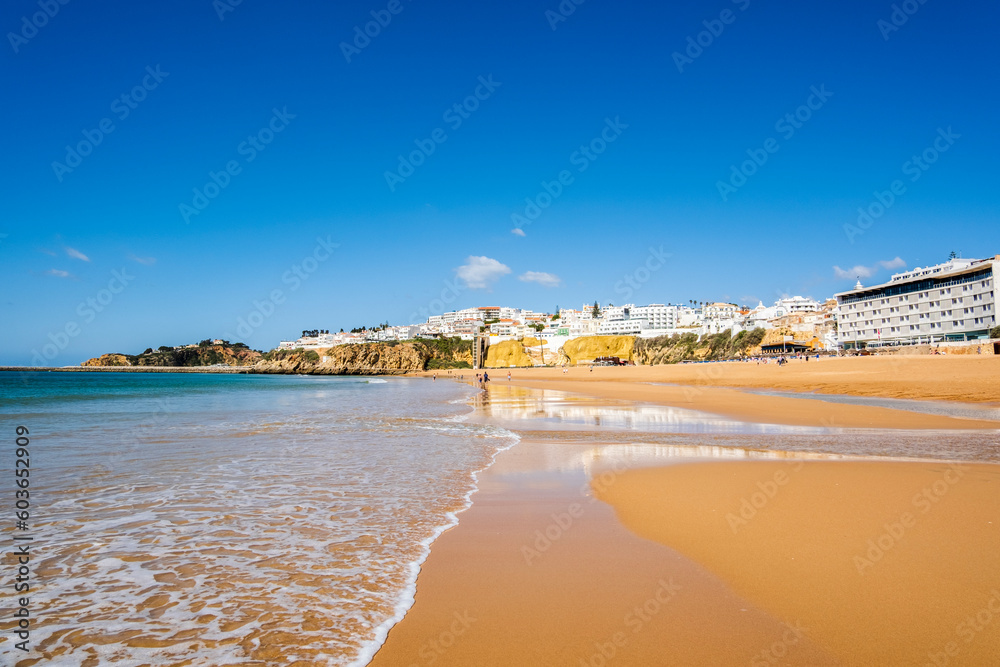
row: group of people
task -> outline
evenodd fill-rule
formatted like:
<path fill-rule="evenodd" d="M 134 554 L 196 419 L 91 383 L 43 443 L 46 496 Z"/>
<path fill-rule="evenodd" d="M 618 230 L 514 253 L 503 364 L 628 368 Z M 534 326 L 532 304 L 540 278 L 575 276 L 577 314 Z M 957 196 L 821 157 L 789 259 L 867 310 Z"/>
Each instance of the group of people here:
<path fill-rule="evenodd" d="M 484 371 L 483 373 L 476 373 L 476 383 L 481 386 L 485 384 L 490 382 L 491 380 L 487 372 Z M 432 373 L 432 380 L 436 382 L 437 373 Z M 509 381 L 513 378 L 509 371 L 507 375 L 507 380 Z M 458 379 L 460 380 L 464 379 L 464 374 L 459 374 Z"/>
<path fill-rule="evenodd" d="M 748 361 L 755 360 L 757 365 L 770 363 L 773 361 L 779 365 L 779 367 L 785 365 L 792 359 L 803 359 L 808 362 L 811 357 L 819 361 L 820 355 L 818 354 L 813 355 L 809 354 L 795 354 L 790 357 L 785 355 L 774 357 L 760 356 L 746 359 Z"/>

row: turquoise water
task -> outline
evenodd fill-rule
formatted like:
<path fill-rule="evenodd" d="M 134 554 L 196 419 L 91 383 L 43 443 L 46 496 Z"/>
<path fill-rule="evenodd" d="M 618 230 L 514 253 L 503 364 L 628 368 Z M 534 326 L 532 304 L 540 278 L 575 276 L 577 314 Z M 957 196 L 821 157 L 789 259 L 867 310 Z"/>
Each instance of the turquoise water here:
<path fill-rule="evenodd" d="M 0 431 L 12 440 L 16 424 L 31 431 L 32 533 L 35 545 L 32 643 L 42 656 L 59 665 L 166 665 L 189 659 L 195 665 L 287 664 L 300 660 L 321 664 L 364 664 L 411 603 L 417 570 L 434 538 L 456 521 L 455 513 L 467 507 L 477 472 L 517 438 L 502 427 L 465 422 L 472 389 L 457 383 L 397 378 L 391 380 L 327 377 L 102 373 L 0 373 Z M 12 664 L 13 648 L 9 639 L 0 643 L 3 664 Z"/>

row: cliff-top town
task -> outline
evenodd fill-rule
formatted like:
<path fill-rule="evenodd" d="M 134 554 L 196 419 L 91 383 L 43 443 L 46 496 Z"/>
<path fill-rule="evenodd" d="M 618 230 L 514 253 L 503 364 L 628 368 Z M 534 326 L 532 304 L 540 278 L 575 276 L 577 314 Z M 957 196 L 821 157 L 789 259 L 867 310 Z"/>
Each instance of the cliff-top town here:
<path fill-rule="evenodd" d="M 732 336 L 758 328 L 780 334 L 779 340 L 810 351 L 854 350 L 858 348 L 958 342 L 990 338 L 990 330 L 996 327 L 996 287 L 1000 261 L 999 255 L 985 260 L 953 258 L 942 264 L 893 274 L 887 283 L 867 287 L 858 282 L 853 289 L 820 301 L 801 296 L 785 296 L 766 306 L 760 301 L 754 308 L 733 303 L 690 301 L 686 304 L 585 304 L 579 309 L 559 308 L 557 313 L 543 313 L 506 306 L 479 306 L 432 315 L 424 322 L 402 326 L 382 325 L 376 328 L 333 333 L 327 330 L 303 331 L 301 338 L 280 342 L 279 349 L 322 349 L 345 344 L 412 339 L 422 337 L 459 337 L 467 340 L 488 335 L 490 344 L 533 336 L 554 350 L 574 338 L 585 336 L 624 335 L 648 338 L 689 333 L 700 335 L 729 331 Z"/>

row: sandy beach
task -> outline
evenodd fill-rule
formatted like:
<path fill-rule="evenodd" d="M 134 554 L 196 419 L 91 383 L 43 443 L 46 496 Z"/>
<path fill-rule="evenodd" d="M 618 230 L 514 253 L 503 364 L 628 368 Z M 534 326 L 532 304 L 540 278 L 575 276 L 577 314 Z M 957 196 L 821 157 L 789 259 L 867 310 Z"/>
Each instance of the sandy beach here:
<path fill-rule="evenodd" d="M 415 605 L 392 631 L 372 665 L 827 665 L 988 665 L 1000 651 L 1000 470 L 995 450 L 959 453 L 957 460 L 904 459 L 770 451 L 766 435 L 760 449 L 714 448 L 724 454 L 697 454 L 707 436 L 685 435 L 693 447 L 672 458 L 642 457 L 649 435 L 637 432 L 628 448 L 581 431 L 546 431 L 552 419 L 525 411 L 521 443 L 497 457 L 458 525 L 436 541 L 418 579 Z M 924 400 L 969 401 L 987 408 L 1000 401 L 994 357 L 872 358 L 795 362 L 783 368 L 746 364 L 580 369 L 513 369 L 509 387 L 505 372 L 495 371 L 487 405 L 524 389 L 590 397 L 587 401 L 684 407 L 753 424 L 786 424 L 792 436 L 805 426 L 829 428 L 845 439 L 883 433 L 925 439 L 929 452 L 938 438 L 989 438 L 998 421 L 748 393 L 739 389 L 793 391 Z"/>
<path fill-rule="evenodd" d="M 592 373 L 589 366 L 570 367 L 565 375 L 561 368 L 542 367 L 487 370 L 495 381 L 506 381 L 507 371 L 511 372 L 515 380 L 571 381 L 576 382 L 670 383 L 698 387 L 714 387 L 869 396 L 903 399 L 957 401 L 1000 405 L 1000 358 L 992 355 L 916 355 L 910 356 L 824 357 L 807 361 L 793 360 L 782 368 L 773 363 L 759 365 L 754 362 L 729 362 L 617 367 L 595 367 Z"/>
<path fill-rule="evenodd" d="M 774 618 L 801 624 L 809 638 L 825 648 L 843 664 L 920 665 L 936 653 L 954 653 L 954 664 L 990 664 L 1000 652 L 1000 466 L 953 463 L 811 462 L 718 462 L 629 471 L 596 492 L 634 533 L 678 550 L 722 578 L 733 591 L 767 610 Z M 996 622 L 974 621 L 982 610 Z M 809 664 L 797 653 L 789 653 L 795 664 Z"/>

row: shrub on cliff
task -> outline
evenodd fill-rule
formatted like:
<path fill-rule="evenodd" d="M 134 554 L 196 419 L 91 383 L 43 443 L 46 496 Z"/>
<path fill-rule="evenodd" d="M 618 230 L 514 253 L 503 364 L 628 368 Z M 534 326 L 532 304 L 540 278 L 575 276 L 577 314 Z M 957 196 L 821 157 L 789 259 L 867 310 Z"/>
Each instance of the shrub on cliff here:
<path fill-rule="evenodd" d="M 443 356 L 453 356 L 457 354 L 467 353 L 471 354 L 472 346 L 472 341 L 463 339 L 459 337 L 449 337 L 445 338 L 440 338 L 426 339 L 422 338 L 409 341 L 423 348 L 432 354 Z"/>
<path fill-rule="evenodd" d="M 466 369 L 472 369 L 472 364 L 464 360 L 452 361 L 435 358 L 432 358 L 427 361 L 426 370 Z"/>
<path fill-rule="evenodd" d="M 430 370 L 467 368 L 471 368 L 472 350 L 472 341 L 464 340 L 459 337 L 451 337 L 447 338 L 425 339 L 416 339 L 405 342 L 413 345 L 417 349 L 424 353 L 428 357 L 426 368 Z"/>
<path fill-rule="evenodd" d="M 264 361 L 275 361 L 291 357 L 296 353 L 296 351 L 284 349 L 278 349 L 276 348 L 263 354 L 261 358 Z M 301 348 L 297 351 L 301 352 Z"/>
<path fill-rule="evenodd" d="M 741 331 L 734 337 L 729 330 L 716 334 L 709 334 L 699 338 L 695 333 L 676 334 L 648 339 L 637 339 L 635 350 L 638 363 L 653 365 L 699 360 L 720 360 L 736 358 L 744 355 L 754 348 L 760 345 L 765 333 L 763 329 L 758 328 L 751 331 Z"/>

